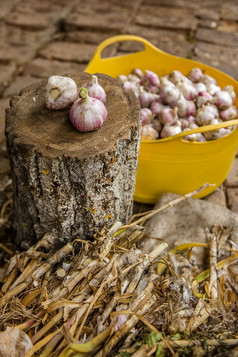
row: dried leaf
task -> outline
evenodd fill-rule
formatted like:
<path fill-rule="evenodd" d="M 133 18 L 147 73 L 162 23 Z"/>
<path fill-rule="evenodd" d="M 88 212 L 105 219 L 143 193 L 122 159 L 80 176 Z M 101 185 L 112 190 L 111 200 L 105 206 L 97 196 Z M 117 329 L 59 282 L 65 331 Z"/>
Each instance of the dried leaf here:
<path fill-rule="evenodd" d="M 27 351 L 29 351 L 32 346 L 33 346 L 31 341 L 27 334 L 21 330 L 15 327 L 7 327 L 6 331 L 0 332 L 0 357 L 14 356 L 15 357 L 24 357 Z"/>

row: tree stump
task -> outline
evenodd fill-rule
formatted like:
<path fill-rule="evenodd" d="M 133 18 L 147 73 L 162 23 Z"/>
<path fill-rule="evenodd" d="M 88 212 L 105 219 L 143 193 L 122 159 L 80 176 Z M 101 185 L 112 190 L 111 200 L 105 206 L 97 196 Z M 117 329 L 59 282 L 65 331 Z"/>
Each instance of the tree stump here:
<path fill-rule="evenodd" d="M 16 240 L 18 244 L 26 245 L 33 244 L 47 232 L 55 232 L 59 240 L 66 241 L 75 236 L 82 236 L 87 239 L 92 238 L 95 233 L 105 227 L 109 227 L 118 220 L 125 223 L 132 213 L 140 134 L 140 109 L 138 101 L 132 92 L 126 92 L 118 80 L 102 74 L 97 74 L 100 83 L 103 87 L 107 96 L 106 106 L 108 111 L 108 116 L 102 127 L 96 131 L 85 133 L 81 133 L 75 130 L 69 120 L 69 108 L 61 111 L 50 111 L 45 106 L 45 90 L 46 80 L 37 82 L 21 91 L 19 96 L 11 98 L 10 108 L 6 112 L 6 132 L 7 144 L 13 179 L 14 225 L 16 232 Z M 78 88 L 91 78 L 87 72 L 67 75 L 76 81 Z"/>

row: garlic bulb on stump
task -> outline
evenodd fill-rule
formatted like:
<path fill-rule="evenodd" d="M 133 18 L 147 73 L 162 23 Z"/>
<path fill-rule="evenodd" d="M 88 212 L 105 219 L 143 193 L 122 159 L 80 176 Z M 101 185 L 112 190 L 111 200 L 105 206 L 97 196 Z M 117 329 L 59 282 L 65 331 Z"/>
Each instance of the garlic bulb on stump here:
<path fill-rule="evenodd" d="M 54 76 L 49 77 L 46 87 L 45 100 L 46 108 L 54 110 L 61 110 L 66 108 L 70 106 L 77 99 L 78 95 L 78 91 L 77 86 L 74 80 L 68 77 L 60 76 Z"/>
<path fill-rule="evenodd" d="M 87 89 L 83 87 L 79 92 L 80 98 L 75 101 L 70 111 L 70 120 L 75 129 L 82 132 L 94 131 L 101 127 L 103 123 L 106 119 L 108 114 L 105 106 L 102 101 L 95 98 L 89 97 Z"/>
<path fill-rule="evenodd" d="M 86 88 L 89 96 L 97 99 L 105 103 L 106 99 L 106 94 L 103 88 L 98 82 L 98 77 L 94 75 L 93 74 L 91 80 L 83 85 L 81 89 L 84 88 Z"/>

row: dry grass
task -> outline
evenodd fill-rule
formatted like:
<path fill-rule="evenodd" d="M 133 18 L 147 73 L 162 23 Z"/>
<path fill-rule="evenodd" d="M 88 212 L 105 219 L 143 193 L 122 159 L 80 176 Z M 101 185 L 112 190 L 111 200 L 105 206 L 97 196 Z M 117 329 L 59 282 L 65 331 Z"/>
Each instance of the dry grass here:
<path fill-rule="evenodd" d="M 36 356 L 78 356 L 118 356 L 214 356 L 222 350 L 230 350 L 238 345 L 237 306 L 238 283 L 235 267 L 238 257 L 237 248 L 231 240 L 232 227 L 214 226 L 207 234 L 207 243 L 202 243 L 209 251 L 209 269 L 200 272 L 196 262 L 190 260 L 191 250 L 202 244 L 188 243 L 168 251 L 166 243 L 161 244 L 148 256 L 137 248 L 137 244 L 144 235 L 143 223 L 156 212 L 152 211 L 132 218 L 127 226 L 123 226 L 117 221 L 109 231 L 101 231 L 91 242 L 85 241 L 79 237 L 56 251 L 52 252 L 55 236 L 47 234 L 34 246 L 24 252 L 16 253 L 2 244 L 1 248 L 7 263 L 2 264 L 0 284 L 0 330 L 4 331 L 7 326 L 14 326 L 23 331 L 30 337 L 33 347 L 26 353 L 25 357 Z M 9 215 L 10 203 L 6 203 L 2 217 L 6 222 Z M 173 201 L 168 206 L 180 203 Z"/>

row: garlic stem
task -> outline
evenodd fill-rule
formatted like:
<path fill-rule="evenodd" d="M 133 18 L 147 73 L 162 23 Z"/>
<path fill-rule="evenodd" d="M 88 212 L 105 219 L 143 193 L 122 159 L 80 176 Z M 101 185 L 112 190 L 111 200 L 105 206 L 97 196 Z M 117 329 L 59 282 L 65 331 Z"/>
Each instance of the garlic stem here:
<path fill-rule="evenodd" d="M 84 99 L 86 99 L 88 97 L 88 93 L 87 89 L 83 87 L 82 89 L 81 87 L 80 93 L 79 93 L 81 98 Z"/>
<path fill-rule="evenodd" d="M 61 93 L 58 87 L 54 88 L 53 87 L 50 91 L 50 96 L 54 99 L 56 99 L 60 94 Z"/>

